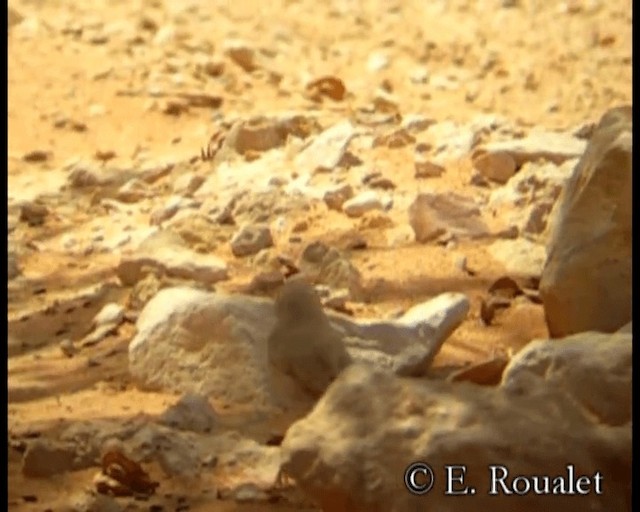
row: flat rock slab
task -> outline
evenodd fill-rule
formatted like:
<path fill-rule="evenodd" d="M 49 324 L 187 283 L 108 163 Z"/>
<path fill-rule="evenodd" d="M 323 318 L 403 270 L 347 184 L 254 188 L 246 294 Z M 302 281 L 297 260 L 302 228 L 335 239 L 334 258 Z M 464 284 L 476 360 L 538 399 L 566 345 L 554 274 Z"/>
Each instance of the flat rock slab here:
<path fill-rule="evenodd" d="M 211 284 L 228 278 L 227 264 L 215 255 L 197 253 L 182 244 L 180 237 L 171 233 L 162 231 L 151 236 L 140 245 L 138 249 L 128 254 L 124 254 L 117 269 L 118 276 L 124 285 L 132 285 L 142 279 L 145 266 L 153 268 L 171 277 L 186 279 Z"/>
<path fill-rule="evenodd" d="M 586 141 L 565 133 L 545 132 L 534 132 L 524 138 L 492 142 L 483 145 L 481 149 L 489 153 L 505 152 L 511 155 L 518 167 L 525 163 L 541 159 L 549 161 L 559 165 L 566 160 L 578 157 L 583 153 L 586 147 Z"/>
<path fill-rule="evenodd" d="M 314 138 L 312 142 L 299 153 L 295 159 L 295 164 L 301 169 L 312 171 L 319 169 L 326 170 L 332 170 L 339 164 L 344 155 L 351 140 L 356 136 L 358 132 L 354 126 L 348 121 L 344 121 L 329 128 Z"/>

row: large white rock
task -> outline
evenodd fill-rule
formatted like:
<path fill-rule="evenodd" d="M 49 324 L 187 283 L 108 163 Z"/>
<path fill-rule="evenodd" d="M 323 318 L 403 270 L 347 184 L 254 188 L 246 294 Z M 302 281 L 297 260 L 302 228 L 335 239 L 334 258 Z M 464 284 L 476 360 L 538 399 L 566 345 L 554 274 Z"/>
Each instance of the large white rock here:
<path fill-rule="evenodd" d="M 348 121 L 344 121 L 333 126 L 323 132 L 314 138 L 309 145 L 304 148 L 295 158 L 295 163 L 298 168 L 304 171 L 314 171 L 318 169 L 327 170 L 331 170 L 338 166 L 346 151 L 350 142 L 357 133 L 356 128 Z"/>
<path fill-rule="evenodd" d="M 448 232 L 463 236 L 479 236 L 487 234 L 489 230 L 481 216 L 479 205 L 471 198 L 452 193 L 423 193 L 418 195 L 409 208 L 408 212 L 410 225 L 414 232 L 416 241 L 420 243 L 425 243 L 431 241 Z"/>
<path fill-rule="evenodd" d="M 632 107 L 622 107 L 608 111 L 597 126 L 587 148 L 561 194 L 548 248 L 548 255 L 540 286 L 547 324 L 552 336 L 557 337 L 588 330 L 613 332 L 631 320 L 631 282 L 632 184 Z"/>
<path fill-rule="evenodd" d="M 428 509 L 443 512 L 488 510 L 498 512 L 535 512 L 541 510 L 564 512 L 630 510 L 631 482 L 631 424 L 624 414 L 594 414 L 585 407 L 594 403 L 603 412 L 614 410 L 616 404 L 624 411 L 629 411 L 631 339 L 628 335 L 600 366 L 589 341 L 579 345 L 577 340 L 566 340 L 575 356 L 576 370 L 554 372 L 553 365 L 527 368 L 543 375 L 528 380 L 526 389 L 515 390 L 513 386 L 490 388 L 471 384 L 399 378 L 390 374 L 355 365 L 345 370 L 330 387 L 310 414 L 290 427 L 283 442 L 283 470 L 327 512 L 411 512 Z M 504 495 L 502 487 L 496 484 L 499 495 L 489 495 L 492 483 L 490 469 L 491 465 L 502 465 L 508 470 L 507 485 L 518 475 L 564 477 L 567 490 L 568 465 L 572 466 L 576 476 L 589 475 L 591 492 L 587 495 Z M 415 496 L 408 492 L 403 481 L 406 469 L 414 462 L 427 462 L 435 473 L 434 487 L 427 496 Z M 445 496 L 447 476 L 445 465 L 465 465 L 464 486 L 456 482 L 454 489 L 474 486 L 475 495 Z M 524 366 L 513 363 L 509 380 L 517 379 Z M 594 401 L 584 400 L 589 390 L 600 388 Z M 601 495 L 595 492 L 595 475 L 600 475 Z M 602 378 L 607 372 L 620 372 L 620 378 Z M 545 380 L 544 369 L 557 376 Z M 598 423 L 607 418 L 615 420 L 612 425 Z M 604 407 L 605 396 L 612 406 Z"/>
<path fill-rule="evenodd" d="M 519 352 L 510 362 L 503 374 L 502 384 L 504 388 L 515 396 L 526 394 L 542 385 L 562 390 L 587 416 L 591 415 L 601 423 L 611 425 L 622 425 L 631 421 L 632 343 L 630 328 L 628 333 L 607 334 L 592 332 L 582 333 L 558 340 L 539 340 L 532 342 Z"/>

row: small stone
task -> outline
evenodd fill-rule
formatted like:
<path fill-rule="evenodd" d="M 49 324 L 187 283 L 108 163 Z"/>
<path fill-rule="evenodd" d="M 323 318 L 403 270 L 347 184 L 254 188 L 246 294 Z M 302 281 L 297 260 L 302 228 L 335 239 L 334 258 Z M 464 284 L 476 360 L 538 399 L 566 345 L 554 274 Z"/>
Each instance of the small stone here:
<path fill-rule="evenodd" d="M 372 145 L 373 148 L 384 146 L 392 149 L 405 147 L 416 142 L 416 140 L 414 136 L 410 134 L 408 130 L 404 128 L 400 128 L 379 136 L 374 139 Z"/>
<path fill-rule="evenodd" d="M 39 163 L 44 162 L 48 160 L 52 157 L 52 153 L 50 151 L 42 150 L 33 150 L 23 155 L 23 161 L 30 163 Z"/>
<path fill-rule="evenodd" d="M 236 122 L 229 131 L 223 143 L 223 150 L 226 148 L 231 148 L 237 153 L 250 158 L 255 153 L 258 157 L 260 153 L 283 146 L 286 142 L 289 133 L 287 124 L 284 120 L 276 119 L 263 116 L 256 116 L 249 119 Z"/>
<path fill-rule="evenodd" d="M 432 194 L 424 193 L 418 195 L 409 208 L 409 223 L 414 232 L 416 241 L 420 243 L 425 243 L 436 239 L 446 233 L 453 233 L 457 235 L 474 236 L 487 235 L 488 229 L 482 219 L 479 207 L 473 198 L 452 193 Z"/>
<path fill-rule="evenodd" d="M 350 217 L 360 217 L 366 212 L 373 210 L 383 210 L 383 205 L 380 199 L 376 193 L 372 191 L 365 191 L 346 201 L 343 205 L 342 209 L 344 213 Z"/>
<path fill-rule="evenodd" d="M 396 187 L 395 183 L 390 179 L 381 175 L 375 176 L 370 179 L 366 183 L 369 187 L 374 189 L 391 190 L 395 189 Z"/>
<path fill-rule="evenodd" d="M 139 179 L 133 178 L 119 188 L 116 194 L 116 199 L 121 202 L 130 204 L 138 202 L 150 196 L 150 192 L 148 187 L 145 182 Z"/>
<path fill-rule="evenodd" d="M 516 164 L 514 159 L 509 152 L 503 151 L 486 152 L 481 150 L 476 153 L 473 157 L 473 165 L 475 169 L 488 179 L 503 184 L 507 182 L 516 172 Z"/>
<path fill-rule="evenodd" d="M 78 351 L 78 350 L 70 339 L 65 339 L 60 342 L 59 346 L 61 350 L 64 355 L 70 358 L 74 356 Z"/>
<path fill-rule="evenodd" d="M 415 169 L 414 177 L 419 179 L 428 178 L 439 177 L 445 172 L 445 168 L 439 164 L 435 163 L 426 157 L 420 154 L 416 154 L 414 161 L 414 171 Z"/>
<path fill-rule="evenodd" d="M 321 170 L 332 170 L 341 164 L 351 140 L 356 136 L 357 132 L 354 126 L 348 121 L 344 121 L 329 128 L 320 134 L 303 150 L 295 157 L 295 165 L 301 169 L 314 171 Z"/>
<path fill-rule="evenodd" d="M 101 181 L 97 170 L 85 164 L 79 163 L 81 164 L 74 165 L 69 174 L 67 180 L 72 188 L 81 188 L 99 185 Z"/>
<path fill-rule="evenodd" d="M 182 203 L 182 197 L 173 197 L 168 200 L 167 204 L 158 210 L 153 212 L 150 217 L 150 226 L 157 226 L 170 219 L 176 215 L 179 210 Z"/>
<path fill-rule="evenodd" d="M 83 492 L 82 494 L 72 497 L 70 501 L 70 510 L 73 512 L 122 512 L 123 508 L 114 497 L 98 493 L 90 492 Z"/>
<path fill-rule="evenodd" d="M 120 304 L 114 303 L 109 303 L 104 306 L 93 319 L 94 324 L 96 327 L 106 325 L 119 324 L 123 321 L 124 317 L 125 310 Z"/>
<path fill-rule="evenodd" d="M 49 212 L 48 208 L 43 204 L 29 201 L 22 204 L 20 211 L 20 221 L 25 222 L 31 227 L 43 225 Z"/>
<path fill-rule="evenodd" d="M 415 84 L 425 84 L 429 81 L 430 73 L 426 68 L 422 67 L 418 67 L 413 70 L 410 74 L 410 81 Z"/>
<path fill-rule="evenodd" d="M 263 249 L 273 246 L 273 240 L 268 226 L 262 225 L 245 225 L 235 234 L 231 241 L 231 247 L 233 254 L 237 257 L 249 256 L 257 253 Z"/>
<path fill-rule="evenodd" d="M 486 143 L 480 148 L 488 153 L 503 152 L 509 153 L 515 162 L 516 169 L 520 167 L 526 162 L 533 162 L 542 159 L 559 165 L 566 161 L 581 156 L 586 148 L 586 141 L 564 133 L 556 132 L 532 132 L 527 137 L 523 138 Z"/>
<path fill-rule="evenodd" d="M 163 114 L 173 116 L 178 116 L 189 111 L 189 105 L 187 101 L 181 99 L 179 100 L 172 99 L 161 102 L 160 110 Z"/>
<path fill-rule="evenodd" d="M 343 205 L 346 201 L 354 196 L 354 192 L 352 186 L 347 184 L 345 184 L 336 188 L 328 190 L 324 195 L 323 199 L 329 209 L 340 211 Z"/>
<path fill-rule="evenodd" d="M 369 55 L 367 62 L 367 69 L 371 72 L 376 72 L 381 71 L 385 69 L 389 66 L 389 58 L 386 54 L 379 52 L 375 52 Z"/>
<path fill-rule="evenodd" d="M 89 106 L 89 116 L 92 117 L 96 117 L 103 116 L 106 112 L 106 108 L 104 105 L 98 104 L 93 104 Z"/>
<path fill-rule="evenodd" d="M 249 483 L 244 483 L 229 491 L 229 497 L 239 503 L 244 503 L 267 502 L 269 498 L 265 491 L 258 488 L 255 484 Z"/>
<path fill-rule="evenodd" d="M 331 309 L 338 311 L 344 312 L 347 308 L 346 304 L 350 297 L 349 290 L 347 289 L 341 289 L 339 290 L 331 291 L 328 297 L 323 302 L 324 306 Z"/>
<path fill-rule="evenodd" d="M 244 41 L 236 40 L 229 40 L 224 42 L 223 46 L 225 55 L 231 59 L 231 60 L 245 71 L 250 72 L 254 71 L 257 67 L 255 55 L 255 51 L 246 43 Z"/>
<path fill-rule="evenodd" d="M 97 150 L 94 155 L 94 157 L 98 160 L 102 162 L 106 162 L 116 157 L 117 156 L 115 151 L 111 150 Z"/>

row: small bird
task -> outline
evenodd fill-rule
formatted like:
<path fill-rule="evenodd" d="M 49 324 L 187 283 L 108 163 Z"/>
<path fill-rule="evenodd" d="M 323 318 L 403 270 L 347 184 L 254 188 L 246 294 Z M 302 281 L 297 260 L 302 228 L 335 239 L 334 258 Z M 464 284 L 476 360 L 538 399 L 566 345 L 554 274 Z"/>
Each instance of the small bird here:
<path fill-rule="evenodd" d="M 324 312 L 319 298 L 313 287 L 301 278 L 294 278 L 285 282 L 276 301 L 276 324 L 268 338 L 268 356 L 271 363 L 277 370 L 291 377 L 305 390 L 316 398 L 320 397 L 329 385 L 352 360 L 346 350 L 341 334 L 333 328 Z"/>

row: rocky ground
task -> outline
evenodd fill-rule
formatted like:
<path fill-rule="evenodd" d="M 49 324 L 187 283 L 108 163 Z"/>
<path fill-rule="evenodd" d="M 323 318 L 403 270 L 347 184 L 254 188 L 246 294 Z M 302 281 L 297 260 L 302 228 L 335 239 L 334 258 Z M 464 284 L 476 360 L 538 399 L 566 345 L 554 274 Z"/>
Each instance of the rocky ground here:
<path fill-rule="evenodd" d="M 544 448 L 555 457 L 503 450 L 533 438 L 502 433 L 511 423 L 555 435 L 554 424 L 582 425 L 594 459 L 576 455 L 575 464 L 610 472 L 613 492 L 626 493 L 630 329 L 610 336 L 583 331 L 615 332 L 629 321 L 630 284 L 623 270 L 630 245 L 630 195 L 623 169 L 630 167 L 631 122 L 627 113 L 593 131 L 608 109 L 631 103 L 631 4 L 626 1 L 380 1 L 104 1 L 89 2 L 14 0 L 9 3 L 8 65 L 8 263 L 9 511 L 163 511 L 393 510 L 415 510 L 402 491 L 383 483 L 365 490 L 350 478 L 362 453 L 349 440 L 361 438 L 375 448 L 368 476 L 387 483 L 421 452 L 435 461 L 470 454 L 519 461 L 569 459 L 583 448 L 579 441 Z M 268 381 L 264 342 L 274 322 L 272 301 L 285 278 L 296 273 L 310 275 L 358 367 L 338 380 L 310 415 L 288 428 L 314 405 L 289 382 Z M 430 440 L 465 428 L 477 413 L 497 434 L 468 438 L 493 448 L 482 454 L 455 442 L 439 451 Z M 516 399 L 526 390 L 546 386 L 563 389 L 574 400 L 555 408 L 539 398 Z M 419 428 L 439 418 L 411 448 L 401 443 L 412 434 L 407 422 L 395 423 L 406 413 Z M 450 416 L 412 408 L 411 400 L 454 408 Z M 544 359 L 544 386 L 522 371 Z M 380 470 L 391 446 L 398 447 L 398 460 Z M 538 345 L 531 340 L 570 336 L 562 344 Z M 564 272 L 572 247 L 584 254 Z M 629 504 L 616 494 L 618 509 Z"/>

